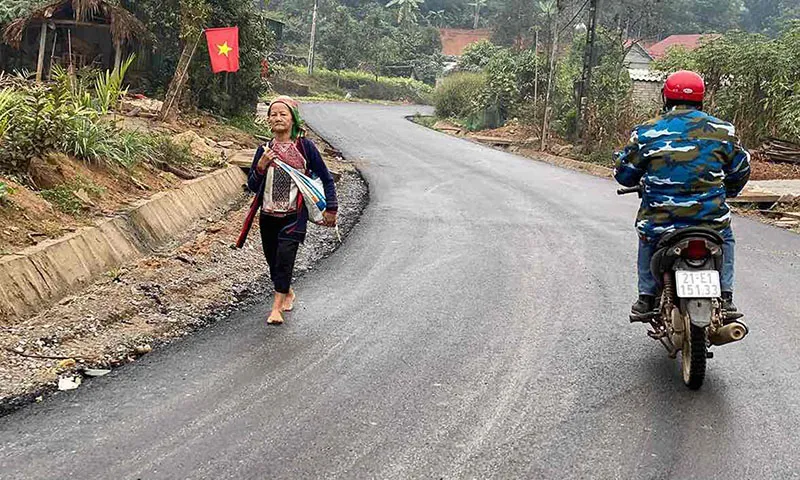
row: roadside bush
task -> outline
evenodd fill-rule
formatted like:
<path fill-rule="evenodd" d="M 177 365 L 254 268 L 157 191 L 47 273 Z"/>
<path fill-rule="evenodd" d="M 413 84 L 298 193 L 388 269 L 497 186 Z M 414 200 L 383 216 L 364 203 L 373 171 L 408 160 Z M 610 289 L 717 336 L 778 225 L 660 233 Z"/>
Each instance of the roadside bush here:
<path fill-rule="evenodd" d="M 151 153 L 144 135 L 122 131 L 111 121 L 101 116 L 115 105 L 125 90 L 121 88 L 122 80 L 121 75 L 106 73 L 94 78 L 80 77 L 74 80 L 62 69 L 54 69 L 54 82 L 47 84 L 34 84 L 21 81 L 0 92 L 0 171 L 26 174 L 31 158 L 44 156 L 48 152 L 59 151 L 93 163 L 107 162 L 126 167 L 150 158 Z"/>
<path fill-rule="evenodd" d="M 162 163 L 181 166 L 191 164 L 194 158 L 189 145 L 175 143 L 169 136 L 154 136 L 145 138 L 146 145 L 143 149 L 146 153 L 150 162 L 156 164 Z"/>
<path fill-rule="evenodd" d="M 457 66 L 459 70 L 474 72 L 479 72 L 486 68 L 490 60 L 505 49 L 502 47 L 494 44 L 487 40 L 483 40 L 478 42 L 468 45 L 459 59 Z"/>
<path fill-rule="evenodd" d="M 407 101 L 415 103 L 428 103 L 433 89 L 428 84 L 408 78 L 376 76 L 368 72 L 350 70 L 334 71 L 320 68 L 315 70 L 313 76 L 308 76 L 304 67 L 292 66 L 287 66 L 281 74 L 291 80 L 302 84 L 309 85 L 311 96 L 335 96 L 342 97 L 348 91 L 358 98 L 375 100 L 392 101 Z"/>
<path fill-rule="evenodd" d="M 480 98 L 487 85 L 487 80 L 485 74 L 461 72 L 451 75 L 442 80 L 434 92 L 433 96 L 436 115 L 441 118 L 466 119 L 476 115 L 480 110 Z"/>

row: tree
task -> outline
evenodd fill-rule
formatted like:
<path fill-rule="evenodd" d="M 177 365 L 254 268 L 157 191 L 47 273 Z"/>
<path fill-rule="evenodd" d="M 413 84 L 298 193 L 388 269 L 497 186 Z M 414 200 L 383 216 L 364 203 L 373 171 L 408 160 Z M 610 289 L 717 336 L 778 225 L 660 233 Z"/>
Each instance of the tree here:
<path fill-rule="evenodd" d="M 424 15 L 429 25 L 441 28 L 444 24 L 445 20 L 445 10 L 439 10 L 433 11 L 433 10 Z"/>
<path fill-rule="evenodd" d="M 240 69 L 236 73 L 224 74 L 213 74 L 208 63 L 209 56 L 206 41 L 201 41 L 196 55 L 198 60 L 192 64 L 191 71 L 192 98 L 195 104 L 201 107 L 227 116 L 241 114 L 254 114 L 260 96 L 263 92 L 264 86 L 261 76 L 261 63 L 273 50 L 275 39 L 265 15 L 254 9 L 252 0 L 206 0 L 212 8 L 209 27 L 226 27 L 235 25 L 239 27 L 240 61 Z"/>
<path fill-rule="evenodd" d="M 261 76 L 261 61 L 267 57 L 274 44 L 274 37 L 265 16 L 255 8 L 253 0 L 189 0 L 124 0 L 123 5 L 143 21 L 154 37 L 152 54 L 148 56 L 148 67 L 135 79 L 131 78 L 131 86 L 154 96 L 166 95 L 171 100 L 174 110 L 177 104 L 196 106 L 225 116 L 254 111 L 263 88 Z M 240 68 L 236 73 L 215 75 L 210 70 L 207 47 L 202 35 L 202 28 L 226 27 L 234 25 L 239 26 Z M 180 72 L 185 72 L 180 91 L 172 90 L 176 87 Z M 192 61 L 187 64 L 192 48 L 197 45 Z"/>
<path fill-rule="evenodd" d="M 323 63 L 327 68 L 336 70 L 341 69 L 356 68 L 364 53 L 365 40 L 362 28 L 351 14 L 349 9 L 343 6 L 338 6 L 329 14 L 325 15 L 319 34 L 319 50 Z"/>
<path fill-rule="evenodd" d="M 532 30 L 539 26 L 540 12 L 534 0 L 506 0 L 500 3 L 500 7 L 493 19 L 493 23 L 504 26 L 503 28 L 494 28 L 492 39 L 496 43 L 507 46 L 522 46 L 529 42 Z"/>
<path fill-rule="evenodd" d="M 418 15 L 420 11 L 420 7 L 424 2 L 424 0 L 392 0 L 386 4 L 387 8 L 397 8 L 397 23 L 401 25 L 416 24 Z"/>

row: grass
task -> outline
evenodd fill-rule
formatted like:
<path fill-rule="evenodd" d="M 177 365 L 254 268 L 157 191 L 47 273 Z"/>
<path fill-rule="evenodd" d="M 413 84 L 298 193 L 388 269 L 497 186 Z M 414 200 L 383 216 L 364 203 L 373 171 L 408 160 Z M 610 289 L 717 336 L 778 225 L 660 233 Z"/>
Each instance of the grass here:
<path fill-rule="evenodd" d="M 43 198 L 51 203 L 59 210 L 64 213 L 75 216 L 83 212 L 86 205 L 74 194 L 82 189 L 90 196 L 99 196 L 105 193 L 105 188 L 96 185 L 89 180 L 79 175 L 71 182 L 67 184 L 57 186 L 52 189 L 42 190 L 41 194 Z"/>
<path fill-rule="evenodd" d="M 614 165 L 613 149 L 609 148 L 597 148 L 586 154 L 578 155 L 576 159 L 586 163 L 596 164 L 607 167 L 613 167 Z"/>
<path fill-rule="evenodd" d="M 438 118 L 434 116 L 428 116 L 419 114 L 415 114 L 412 118 L 413 122 L 424 126 L 428 128 L 433 129 L 435 124 L 438 122 Z"/>

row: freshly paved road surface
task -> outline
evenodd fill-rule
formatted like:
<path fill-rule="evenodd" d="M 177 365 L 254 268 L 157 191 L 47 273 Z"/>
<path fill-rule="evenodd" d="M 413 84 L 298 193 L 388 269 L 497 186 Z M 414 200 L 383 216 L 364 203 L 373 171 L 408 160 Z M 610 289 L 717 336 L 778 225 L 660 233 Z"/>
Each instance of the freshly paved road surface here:
<path fill-rule="evenodd" d="M 800 236 L 740 218 L 734 220 L 738 239 L 738 302 L 752 331 L 743 343 L 717 349 L 701 392 L 687 391 L 679 377 L 678 365 L 637 325 L 628 325 L 627 312 L 635 293 L 633 220 L 637 199 L 616 197 L 612 182 L 502 153 L 424 129 L 402 118 L 416 109 L 353 105 L 318 105 L 303 109 L 312 126 L 360 164 L 371 186 L 371 203 L 346 245 L 298 283 L 300 307 L 281 329 L 264 325 L 268 301 L 78 389 L 0 419 L 0 478 L 5 479 L 81 479 L 476 478 L 771 479 L 800 477 Z"/>

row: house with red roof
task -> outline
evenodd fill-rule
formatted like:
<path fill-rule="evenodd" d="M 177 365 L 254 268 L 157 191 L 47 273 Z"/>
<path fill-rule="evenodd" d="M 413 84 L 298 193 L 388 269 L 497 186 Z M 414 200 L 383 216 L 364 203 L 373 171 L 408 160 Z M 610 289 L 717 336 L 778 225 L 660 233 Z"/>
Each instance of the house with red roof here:
<path fill-rule="evenodd" d="M 695 50 L 707 42 L 712 41 L 722 36 L 718 34 L 691 34 L 689 35 L 672 35 L 659 42 L 652 45 L 648 48 L 649 54 L 655 59 L 659 59 L 665 56 L 671 48 L 679 47 L 689 51 Z"/>
<path fill-rule="evenodd" d="M 651 70 L 649 65 L 654 61 L 666 56 L 669 50 L 673 48 L 682 48 L 688 51 L 695 50 L 708 41 L 712 41 L 721 36 L 714 34 L 694 34 L 690 35 L 673 35 L 655 43 L 648 43 L 644 41 L 625 41 L 626 54 L 624 64 L 628 71 L 632 84 L 634 100 L 639 104 L 649 108 L 657 106 L 660 102 L 661 87 L 664 79 L 663 73 Z"/>
<path fill-rule="evenodd" d="M 627 50 L 625 61 L 627 68 L 649 70 L 649 64 L 653 61 L 664 57 L 671 48 L 681 48 L 687 51 L 691 51 L 696 49 L 708 42 L 720 37 L 718 34 L 692 34 L 688 35 L 672 35 L 658 42 L 652 43 L 645 41 L 637 41 L 629 40 L 624 43 Z"/>

